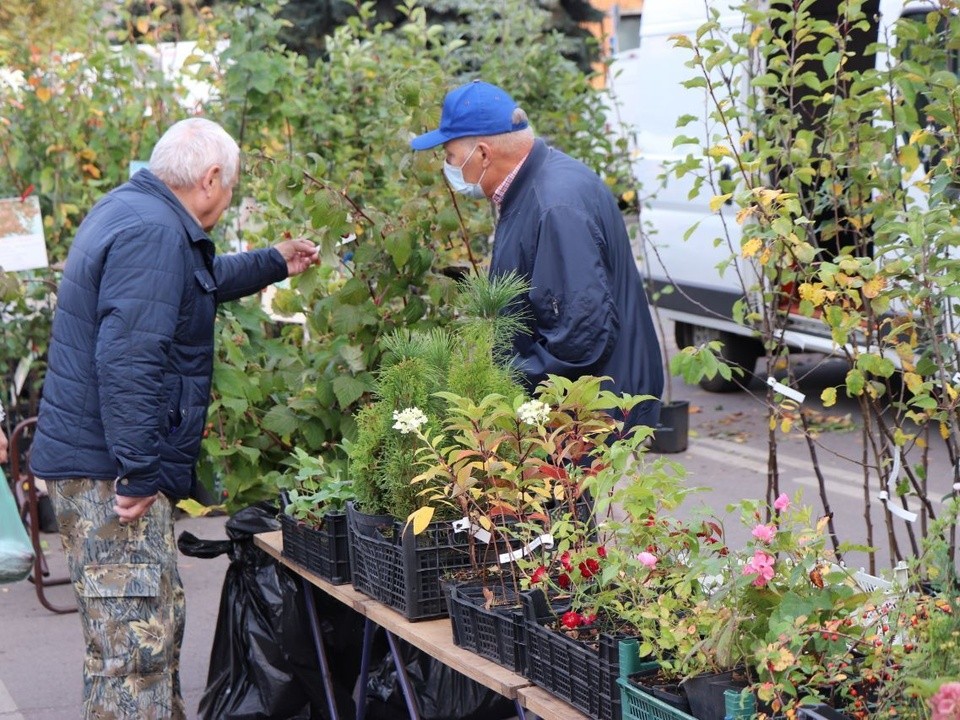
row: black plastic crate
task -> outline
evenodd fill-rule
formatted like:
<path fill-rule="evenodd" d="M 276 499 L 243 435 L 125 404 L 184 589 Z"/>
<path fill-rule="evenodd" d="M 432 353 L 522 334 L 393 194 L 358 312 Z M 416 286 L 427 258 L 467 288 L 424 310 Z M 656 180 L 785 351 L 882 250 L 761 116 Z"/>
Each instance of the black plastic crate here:
<path fill-rule="evenodd" d="M 288 558 L 333 584 L 339 585 L 349 583 L 351 579 L 349 544 L 346 513 L 329 513 L 324 516 L 323 526 L 319 529 L 308 526 L 282 512 L 280 519 L 283 543 L 282 555 Z"/>
<path fill-rule="evenodd" d="M 597 720 L 621 720 L 620 690 L 617 682 L 619 674 L 619 640 L 602 633 L 594 644 L 572 638 L 545 625 L 553 622 L 557 616 L 556 611 L 550 608 L 542 591 L 532 590 L 521 593 L 524 616 L 524 641 L 526 649 L 525 676 L 539 686 Z"/>
<path fill-rule="evenodd" d="M 357 510 L 351 503 L 347 508 L 352 581 L 356 589 L 400 612 L 409 620 L 417 620 L 447 617 L 448 611 L 441 580 L 447 572 L 470 568 L 469 541 L 466 533 L 455 533 L 450 522 L 433 522 L 420 535 L 414 535 L 412 527 L 389 516 L 368 515 Z"/>
<path fill-rule="evenodd" d="M 485 607 L 485 598 L 482 587 L 474 585 L 454 585 L 449 588 L 448 601 L 455 645 L 470 650 L 511 670 L 520 673 L 524 671 L 526 655 L 524 641 L 523 613 L 518 596 L 509 591 L 503 599 L 507 604 L 515 601 L 515 605 L 494 606 L 489 609 Z M 497 587 L 492 590 L 499 596 L 504 596 L 504 589 Z"/>

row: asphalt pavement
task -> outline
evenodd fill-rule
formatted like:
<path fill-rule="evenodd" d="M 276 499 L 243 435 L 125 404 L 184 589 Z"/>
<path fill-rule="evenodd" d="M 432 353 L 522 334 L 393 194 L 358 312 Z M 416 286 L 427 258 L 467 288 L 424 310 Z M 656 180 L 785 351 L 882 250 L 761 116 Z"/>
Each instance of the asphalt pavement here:
<path fill-rule="evenodd" d="M 77 613 L 57 615 L 41 606 L 32 583 L 22 582 L 0 586 L 0 720 L 77 720 L 80 716 L 82 685 L 81 673 L 84 647 Z M 179 555 L 179 567 L 186 594 L 186 629 L 181 662 L 181 680 L 188 718 L 196 718 L 199 702 L 205 688 L 224 575 L 229 562 L 226 555 L 211 559 L 200 559 Z M 176 523 L 176 534 L 186 529 L 201 539 L 225 540 L 224 517 L 183 518 Z M 42 534 L 52 578 L 66 575 L 66 564 L 57 534 Z M 54 605 L 74 605 L 71 586 L 63 585 L 46 589 L 46 596 Z"/>

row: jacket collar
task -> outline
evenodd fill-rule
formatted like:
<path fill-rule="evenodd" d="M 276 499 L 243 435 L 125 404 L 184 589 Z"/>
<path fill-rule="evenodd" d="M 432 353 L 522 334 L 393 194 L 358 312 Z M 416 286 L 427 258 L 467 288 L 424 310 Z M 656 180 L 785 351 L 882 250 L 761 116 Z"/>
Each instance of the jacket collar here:
<path fill-rule="evenodd" d="M 500 209 L 501 216 L 509 212 L 512 202 L 522 193 L 527 180 L 537 172 L 546 159 L 550 151 L 543 139 L 537 138 L 529 154 L 504 196 Z"/>
<path fill-rule="evenodd" d="M 139 191 L 161 198 L 177 214 L 191 242 L 196 243 L 202 241 L 211 242 L 209 237 L 191 213 L 184 207 L 179 199 L 170 189 L 167 185 L 148 170 L 144 169 L 137 172 L 128 183 Z"/>

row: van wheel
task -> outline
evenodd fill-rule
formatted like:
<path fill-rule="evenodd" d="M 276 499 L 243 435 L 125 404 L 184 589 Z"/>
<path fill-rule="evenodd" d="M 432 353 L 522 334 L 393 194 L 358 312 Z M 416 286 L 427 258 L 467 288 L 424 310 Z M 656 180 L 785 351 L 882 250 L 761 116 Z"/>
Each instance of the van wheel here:
<path fill-rule="evenodd" d="M 727 380 L 718 375 L 710 379 L 704 378 L 699 381 L 700 387 L 708 392 L 721 393 L 736 392 L 742 390 L 741 386 L 748 383 L 755 367 L 757 359 L 763 355 L 762 343 L 754 339 L 707 327 L 677 322 L 675 326 L 675 338 L 678 348 L 701 345 L 713 341 L 719 341 L 723 344 L 719 356 L 728 364 L 740 367 L 744 370 L 745 375 Z"/>

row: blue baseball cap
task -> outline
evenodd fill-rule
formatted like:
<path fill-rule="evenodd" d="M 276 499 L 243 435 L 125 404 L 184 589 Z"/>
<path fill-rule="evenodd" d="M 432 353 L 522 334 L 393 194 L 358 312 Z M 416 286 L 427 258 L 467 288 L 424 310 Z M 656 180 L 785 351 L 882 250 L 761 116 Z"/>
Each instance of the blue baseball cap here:
<path fill-rule="evenodd" d="M 464 137 L 497 135 L 525 129 L 529 124 L 525 119 L 518 123 L 513 123 L 513 114 L 518 105 L 507 92 L 496 86 L 477 79 L 448 92 L 444 101 L 439 128 L 413 138 L 410 143 L 413 150 L 426 150 L 458 138 Z"/>

